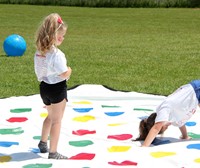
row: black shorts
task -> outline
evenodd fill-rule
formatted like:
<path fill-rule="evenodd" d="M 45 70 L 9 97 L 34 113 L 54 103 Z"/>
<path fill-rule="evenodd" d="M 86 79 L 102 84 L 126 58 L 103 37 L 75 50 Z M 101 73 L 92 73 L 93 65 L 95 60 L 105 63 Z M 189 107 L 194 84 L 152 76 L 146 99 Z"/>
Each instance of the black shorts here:
<path fill-rule="evenodd" d="M 44 104 L 47 105 L 55 104 L 60 102 L 64 100 L 65 98 L 67 102 L 68 101 L 67 98 L 67 87 L 66 80 L 55 84 L 48 84 L 42 81 L 40 84 L 40 95 L 42 99 Z"/>

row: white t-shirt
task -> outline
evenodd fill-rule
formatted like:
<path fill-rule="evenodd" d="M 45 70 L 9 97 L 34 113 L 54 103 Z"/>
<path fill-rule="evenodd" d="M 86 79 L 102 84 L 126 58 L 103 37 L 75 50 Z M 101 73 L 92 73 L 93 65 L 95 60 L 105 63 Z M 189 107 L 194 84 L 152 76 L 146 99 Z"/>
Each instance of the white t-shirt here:
<path fill-rule="evenodd" d="M 167 121 L 165 122 L 170 122 L 172 125 L 180 127 L 184 125 L 191 117 L 195 112 L 197 108 L 198 104 L 198 101 L 193 87 L 189 84 L 182 86 L 173 93 L 166 98 L 157 108 L 156 110 L 157 116 L 155 120 L 155 123 L 160 122 Z"/>
<path fill-rule="evenodd" d="M 65 80 L 66 79 L 61 78 L 59 75 L 68 70 L 67 65 L 67 61 L 64 53 L 59 49 L 55 47 L 44 56 L 41 56 L 39 52 L 37 50 L 34 57 L 34 66 L 36 75 L 38 79 L 39 82 L 44 81 L 45 83 L 52 84 L 58 83 Z"/>

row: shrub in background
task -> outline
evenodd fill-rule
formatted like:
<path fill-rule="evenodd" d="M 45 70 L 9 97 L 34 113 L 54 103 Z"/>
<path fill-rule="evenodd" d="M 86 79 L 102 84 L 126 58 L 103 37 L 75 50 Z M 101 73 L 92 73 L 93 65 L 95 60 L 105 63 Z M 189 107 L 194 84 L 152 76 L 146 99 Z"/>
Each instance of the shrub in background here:
<path fill-rule="evenodd" d="M 165 8 L 174 7 L 200 7 L 200 0 L 0 0 L 0 3 L 3 4 L 22 4 L 41 5 L 48 5 L 67 6 L 72 6 L 91 7 L 147 7 L 145 8 L 152 7 L 167 7 Z"/>

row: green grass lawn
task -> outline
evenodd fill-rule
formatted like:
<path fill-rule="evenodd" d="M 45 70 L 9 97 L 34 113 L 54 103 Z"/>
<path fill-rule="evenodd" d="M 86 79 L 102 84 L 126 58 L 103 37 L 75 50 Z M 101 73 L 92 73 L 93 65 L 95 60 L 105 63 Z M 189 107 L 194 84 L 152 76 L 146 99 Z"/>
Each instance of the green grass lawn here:
<path fill-rule="evenodd" d="M 200 10 L 196 9 L 137 8 L 89 8 L 42 6 L 14 5 L 0 5 L 0 45 L 3 46 L 3 42 L 8 35 L 13 34 L 18 34 L 24 37 L 27 43 L 27 50 L 22 57 L 7 57 L 4 52 L 2 47 L 0 51 L 0 98 L 5 97 L 36 94 L 39 94 L 38 83 L 34 72 L 33 63 L 33 58 L 35 50 L 34 35 L 37 28 L 43 17 L 53 12 L 59 13 L 69 26 L 68 32 L 64 42 L 60 47 L 65 53 L 68 60 L 68 64 L 73 70 L 71 78 L 68 83 L 69 88 L 81 84 L 102 84 L 118 90 L 134 91 L 148 93 L 167 95 L 181 85 L 189 82 L 194 79 L 198 79 L 200 75 L 200 14 Z"/>

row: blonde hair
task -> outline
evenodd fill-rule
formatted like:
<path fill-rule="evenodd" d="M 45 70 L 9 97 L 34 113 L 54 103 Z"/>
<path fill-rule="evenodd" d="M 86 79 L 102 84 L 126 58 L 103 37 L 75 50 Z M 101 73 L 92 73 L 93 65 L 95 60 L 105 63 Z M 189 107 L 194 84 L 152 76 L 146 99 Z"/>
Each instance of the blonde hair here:
<path fill-rule="evenodd" d="M 36 33 L 36 46 L 37 50 L 42 54 L 40 55 L 45 55 L 46 53 L 47 52 L 52 49 L 52 48 L 55 44 L 56 36 L 57 32 L 64 31 L 68 30 L 67 29 L 67 26 L 62 20 L 59 14 L 55 13 L 53 13 L 45 17 L 42 23 L 39 27 Z"/>

